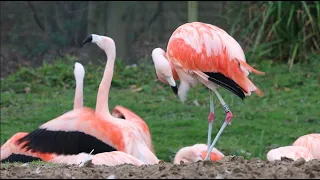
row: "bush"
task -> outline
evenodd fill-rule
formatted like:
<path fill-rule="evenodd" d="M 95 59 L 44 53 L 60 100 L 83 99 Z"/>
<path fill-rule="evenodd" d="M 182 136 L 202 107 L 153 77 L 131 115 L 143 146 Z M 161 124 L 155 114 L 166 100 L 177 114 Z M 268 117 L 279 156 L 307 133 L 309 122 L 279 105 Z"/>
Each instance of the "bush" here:
<path fill-rule="evenodd" d="M 243 47 L 250 47 L 247 52 L 249 62 L 253 58 L 266 59 L 277 61 L 287 62 L 291 68 L 295 61 L 306 61 L 311 53 L 320 53 L 320 5 L 319 1 L 311 1 L 307 2 L 303 1 L 264 1 L 262 2 L 241 2 L 237 3 L 233 2 L 229 2 L 227 8 L 226 7 L 228 16 L 237 17 L 239 18 L 230 18 L 235 20 L 231 22 L 232 26 L 229 32 L 236 37 L 236 39 L 243 43 Z"/>

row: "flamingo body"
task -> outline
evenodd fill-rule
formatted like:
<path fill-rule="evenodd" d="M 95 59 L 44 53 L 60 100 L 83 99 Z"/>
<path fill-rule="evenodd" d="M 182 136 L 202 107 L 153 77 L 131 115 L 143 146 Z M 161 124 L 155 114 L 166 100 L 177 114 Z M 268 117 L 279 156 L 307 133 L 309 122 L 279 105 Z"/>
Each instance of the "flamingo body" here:
<path fill-rule="evenodd" d="M 180 164 L 181 162 L 188 163 L 192 162 L 203 161 L 205 158 L 207 152 L 208 146 L 204 144 L 195 144 L 195 145 L 182 148 L 176 153 L 173 163 L 176 164 Z M 215 148 L 210 152 L 210 160 L 215 161 L 222 159 L 224 156 L 225 155 Z"/>
<path fill-rule="evenodd" d="M 154 148 L 153 148 L 151 135 L 150 130 L 148 126 L 143 119 L 136 114 L 129 110 L 129 109 L 119 105 L 115 106 L 112 112 L 112 116 L 130 121 L 136 124 L 139 128 L 141 135 L 143 138 L 149 149 L 153 152 L 154 152 Z"/>
<path fill-rule="evenodd" d="M 304 135 L 298 138 L 293 144 L 293 146 L 301 146 L 307 148 L 312 154 L 315 159 L 320 159 L 320 134 L 318 133 L 314 133 L 310 134 Z"/>
<path fill-rule="evenodd" d="M 105 152 L 120 150 L 124 150 L 123 137 L 121 133 L 116 133 L 120 130 L 115 125 L 104 120 L 95 114 L 95 110 L 85 107 L 81 109 L 76 109 L 66 113 L 40 126 L 39 129 L 35 130 L 17 141 L 18 144 L 24 143 L 22 147 L 33 152 L 37 151 L 45 153 L 68 154 L 76 154 L 84 152 L 88 153 L 94 148 L 94 154 Z"/>
<path fill-rule="evenodd" d="M 313 159 L 313 157 L 311 153 L 307 148 L 300 146 L 283 146 L 285 147 L 281 147 L 274 149 L 270 150 L 267 154 L 267 160 L 270 161 L 281 160 L 281 157 L 286 157 L 295 160 L 302 158 L 308 161 Z"/>
<path fill-rule="evenodd" d="M 180 78 L 184 77 L 193 87 L 196 83 L 195 75 L 191 77 L 187 72 L 191 72 L 196 74 L 197 79 L 206 85 L 211 81 L 218 85 L 222 86 L 236 94 L 241 98 L 246 97 L 243 95 L 250 95 L 251 91 L 255 91 L 258 95 L 262 95 L 262 93 L 248 78 L 249 72 L 253 72 L 259 74 L 263 74 L 263 72 L 257 71 L 245 62 L 245 55 L 240 45 L 236 40 L 223 30 L 216 26 L 209 24 L 198 22 L 191 23 L 187 23 L 182 25 L 175 30 L 169 40 L 166 54 L 168 58 L 174 66 Z M 211 85 L 211 88 L 216 88 L 217 86 Z"/>
<path fill-rule="evenodd" d="M 250 72 L 263 75 L 264 73 L 253 68 L 246 63 L 244 52 L 238 42 L 226 32 L 217 26 L 200 22 L 193 22 L 191 23 L 186 23 L 180 26 L 174 31 L 169 40 L 166 53 L 160 48 L 155 48 L 152 52 L 152 57 L 155 67 L 157 76 L 160 81 L 168 83 L 179 97 L 182 102 L 185 102 L 187 98 L 187 93 L 191 87 L 195 87 L 199 82 L 207 87 L 210 93 L 210 111 L 208 117 L 208 146 L 209 146 L 207 155 L 205 159 L 209 161 L 209 155 L 227 125 L 230 124 L 233 115 L 229 107 L 216 89 L 220 86 L 230 91 L 242 99 L 254 92 L 259 96 L 263 96 L 263 92 L 251 82 L 248 76 Z M 218 133 L 210 146 L 211 139 L 212 127 L 215 115 L 214 115 L 213 92 L 216 94 L 226 114 L 225 120 Z M 180 79 L 179 89 L 176 86 L 175 80 Z"/>

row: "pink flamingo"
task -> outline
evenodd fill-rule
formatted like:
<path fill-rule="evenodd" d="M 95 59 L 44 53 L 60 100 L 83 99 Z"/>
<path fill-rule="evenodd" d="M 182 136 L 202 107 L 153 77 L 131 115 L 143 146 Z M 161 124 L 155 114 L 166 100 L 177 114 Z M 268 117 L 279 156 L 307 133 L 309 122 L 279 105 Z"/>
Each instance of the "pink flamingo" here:
<path fill-rule="evenodd" d="M 318 133 L 310 133 L 312 134 L 307 134 L 302 136 L 295 140 L 295 143 L 294 141 L 293 146 L 301 146 L 307 148 L 311 153 L 315 159 L 320 159 L 320 134 Z"/>
<path fill-rule="evenodd" d="M 298 158 L 303 158 L 307 161 L 314 159 L 311 153 L 307 148 L 300 146 L 283 146 L 285 147 L 281 147 L 273 149 L 268 152 L 266 156 L 268 161 L 282 160 L 281 159 L 281 157 L 284 157 L 289 158 L 295 160 L 300 159 Z"/>
<path fill-rule="evenodd" d="M 199 82 L 209 88 L 210 96 L 210 110 L 208 118 L 208 152 L 205 159 L 209 160 L 209 152 L 212 150 L 226 126 L 231 122 L 232 116 L 232 112 L 217 90 L 217 86 L 221 86 L 227 89 L 242 99 L 254 92 L 259 96 L 263 96 L 262 91 L 257 88 L 248 78 L 249 72 L 253 72 L 257 74 L 265 74 L 256 70 L 246 63 L 244 53 L 241 47 L 235 39 L 231 37 L 228 33 L 216 26 L 209 24 L 198 22 L 193 22 L 181 25 L 175 30 L 169 40 L 167 48 L 167 52 L 159 48 L 153 49 L 152 56 L 158 78 L 163 82 L 171 85 L 172 89 L 177 93 L 181 101 L 184 102 L 189 88 L 194 86 Z M 213 92 L 216 94 L 226 113 L 226 119 L 210 147 L 212 128 L 214 117 Z M 180 84 L 177 91 L 175 80 L 180 79 Z"/>
<path fill-rule="evenodd" d="M 24 132 L 19 132 L 14 135 L 1 146 L 1 154 L 0 152 L 1 158 L 1 162 L 29 162 L 35 160 L 39 160 L 48 161 L 54 157 L 55 157 L 54 153 L 45 153 L 27 150 L 23 148 L 23 144 L 17 145 L 17 141 L 22 138 L 29 134 L 30 133 Z M 80 63 L 76 62 L 74 66 L 74 75 L 76 82 L 75 94 L 74 99 L 74 103 L 73 110 L 78 109 L 83 107 L 83 81 L 85 73 L 84 68 Z"/>
<path fill-rule="evenodd" d="M 207 153 L 207 149 L 208 149 L 207 145 L 203 144 L 195 144 L 195 145 L 182 148 L 176 153 L 173 163 L 176 164 L 180 164 L 182 160 L 182 162 L 187 163 L 194 162 L 203 161 Z M 225 155 L 215 148 L 214 147 L 211 153 L 210 151 L 210 160 L 213 161 L 217 161 L 223 158 L 224 156 Z"/>
<path fill-rule="evenodd" d="M 115 151 L 103 153 L 93 155 L 85 153 L 82 153 L 74 155 L 58 155 L 54 153 L 49 153 L 33 152 L 29 151 L 22 147 L 24 144 L 17 145 L 16 142 L 20 139 L 29 133 L 23 132 L 19 132 L 10 138 L 5 144 L 1 146 L 0 156 L 1 158 L 1 162 L 28 162 L 36 160 L 42 160 L 46 162 L 56 163 L 75 164 L 83 164 L 90 159 L 94 165 L 103 165 L 112 166 L 122 164 L 132 164 L 140 166 L 140 165 L 144 164 L 143 162 L 129 154 L 119 151 Z M 75 95 L 74 102 L 74 109 L 79 109 L 83 107 L 83 81 L 85 73 L 84 68 L 80 63 L 76 62 L 74 68 L 74 72 L 76 83 Z M 120 106 L 119 111 L 123 111 Z M 124 114 L 128 113 L 124 109 Z"/>
<path fill-rule="evenodd" d="M 10 138 L 5 144 L 1 146 L 1 151 L 0 155 L 1 159 L 1 162 L 30 162 L 36 160 L 41 160 L 47 162 L 55 163 L 72 164 L 80 165 L 85 163 L 85 162 L 92 159 L 92 164 L 97 165 L 102 165 L 113 166 L 123 164 L 131 164 L 139 166 L 144 164 L 143 162 L 131 155 L 120 151 L 115 151 L 97 154 L 93 155 L 85 153 L 80 153 L 76 155 L 58 155 L 54 153 L 49 153 L 33 152 L 25 150 L 21 145 L 17 145 L 15 142 L 19 139 L 29 134 L 25 132 L 19 132 Z"/>
<path fill-rule="evenodd" d="M 115 107 L 114 108 L 112 112 L 112 116 L 130 121 L 134 123 L 139 127 L 139 131 L 142 135 L 143 138 L 150 150 L 154 153 L 154 151 L 152 143 L 151 136 L 149 128 L 143 119 L 128 109 L 122 106 L 119 105 Z M 76 88 L 74 102 L 74 109 L 81 108 L 83 107 L 83 81 L 85 73 L 84 66 L 80 63 L 76 62 L 75 64 L 74 73 L 76 81 Z"/>
<path fill-rule="evenodd" d="M 97 101 L 95 110 L 85 107 L 68 112 L 59 117 L 41 125 L 39 129 L 18 140 L 18 143 L 25 143 L 23 147 L 28 150 L 68 155 L 72 155 L 82 153 L 88 153 L 94 149 L 94 154 L 113 151 L 122 151 L 132 155 L 145 163 L 150 164 L 158 163 L 158 159 L 150 150 L 145 143 L 139 132 L 139 128 L 134 123 L 118 118 L 112 116 L 109 111 L 108 100 L 110 87 L 113 74 L 113 70 L 115 59 L 115 50 L 116 50 L 114 41 L 109 37 L 92 34 L 82 43 L 84 44 L 90 42 L 96 43 L 108 56 L 107 62 L 103 77 L 98 90 Z"/>

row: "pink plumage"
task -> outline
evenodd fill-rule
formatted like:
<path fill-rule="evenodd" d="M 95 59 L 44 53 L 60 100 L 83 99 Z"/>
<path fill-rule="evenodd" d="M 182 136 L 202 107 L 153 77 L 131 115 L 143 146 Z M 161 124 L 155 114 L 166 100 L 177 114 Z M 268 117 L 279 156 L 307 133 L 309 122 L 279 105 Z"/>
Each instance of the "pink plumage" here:
<path fill-rule="evenodd" d="M 312 154 L 315 159 L 320 159 L 320 134 L 318 133 L 314 133 L 310 134 L 304 135 L 298 138 L 293 144 L 293 146 L 301 146 L 307 148 Z"/>
<path fill-rule="evenodd" d="M 266 156 L 268 161 L 282 160 L 281 159 L 281 157 L 284 157 L 289 158 L 295 160 L 302 158 L 306 160 L 307 161 L 311 160 L 314 158 L 311 153 L 307 148 L 299 146 L 283 146 L 285 147 L 281 147 L 273 149 L 268 152 Z"/>

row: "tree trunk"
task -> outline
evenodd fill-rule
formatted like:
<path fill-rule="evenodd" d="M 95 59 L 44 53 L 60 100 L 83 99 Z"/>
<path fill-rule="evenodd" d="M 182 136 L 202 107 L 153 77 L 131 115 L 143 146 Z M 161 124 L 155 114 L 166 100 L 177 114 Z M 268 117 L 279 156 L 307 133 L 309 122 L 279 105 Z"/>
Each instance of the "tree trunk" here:
<path fill-rule="evenodd" d="M 193 22 L 198 21 L 198 1 L 188 1 L 188 22 Z"/>
<path fill-rule="evenodd" d="M 128 7 L 127 6 L 128 2 L 124 1 L 109 1 L 108 4 L 107 10 L 105 11 L 109 14 L 107 14 L 107 36 L 111 37 L 115 42 L 116 46 L 116 58 L 119 59 L 126 64 L 128 64 L 129 63 L 128 58 L 130 54 L 130 48 L 128 48 L 132 45 L 132 41 L 130 41 L 128 34 L 133 32 L 129 31 L 129 29 L 127 21 L 129 20 L 128 16 L 125 16 L 126 11 L 128 11 Z"/>

